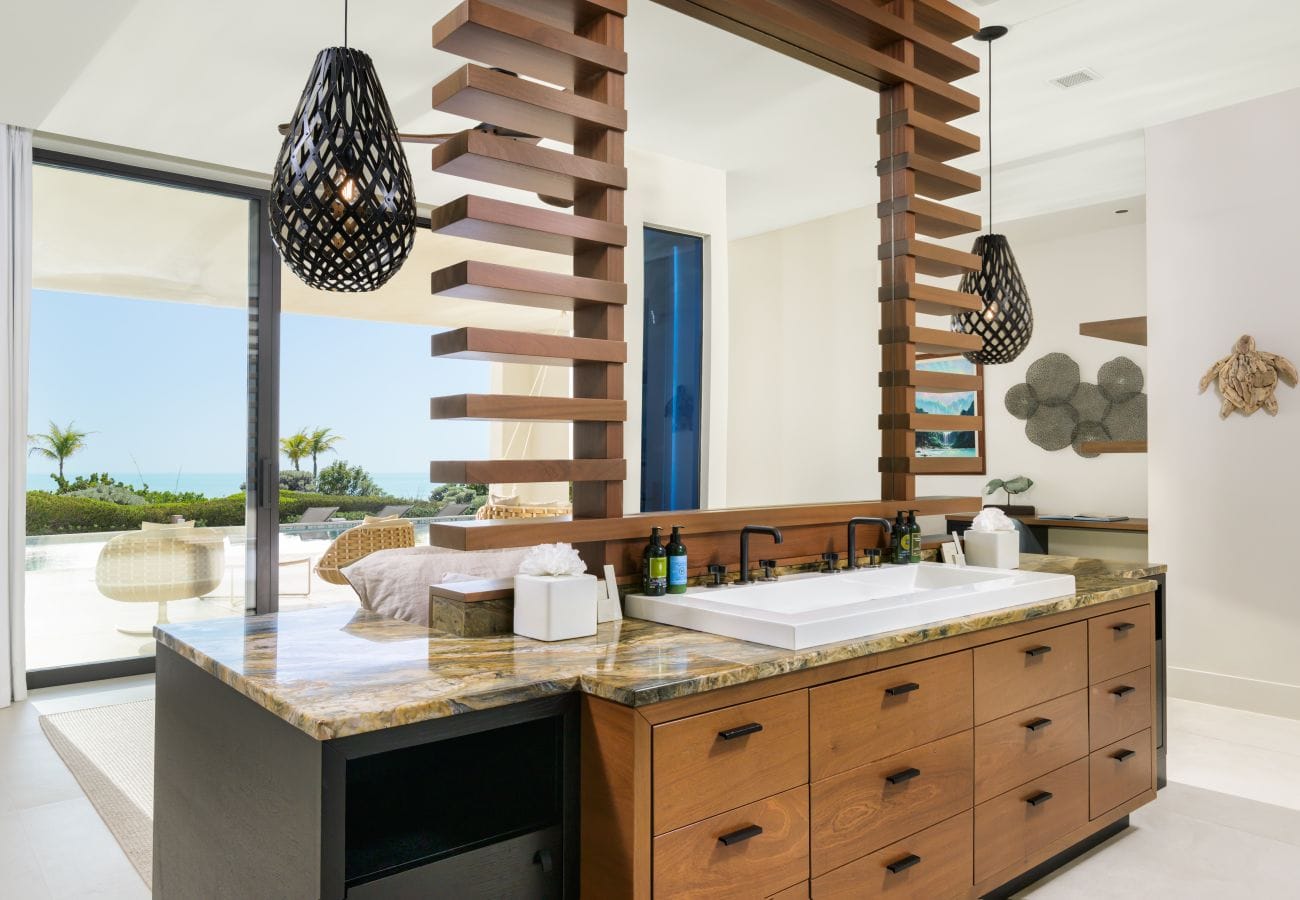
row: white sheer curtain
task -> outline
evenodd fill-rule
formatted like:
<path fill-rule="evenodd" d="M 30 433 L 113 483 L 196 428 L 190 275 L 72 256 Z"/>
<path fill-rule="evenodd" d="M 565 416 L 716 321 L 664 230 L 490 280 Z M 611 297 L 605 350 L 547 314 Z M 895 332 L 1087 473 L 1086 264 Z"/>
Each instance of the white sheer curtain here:
<path fill-rule="evenodd" d="M 5 512 L 0 522 L 0 583 L 3 593 L 0 610 L 0 707 L 26 697 L 24 603 L 27 389 L 32 239 L 32 167 L 31 134 L 28 130 L 5 125 L 0 133 L 0 292 L 4 307 L 4 336 L 0 356 L 0 385 L 4 410 L 2 434 L 4 467 L 0 482 L 0 499 Z"/>

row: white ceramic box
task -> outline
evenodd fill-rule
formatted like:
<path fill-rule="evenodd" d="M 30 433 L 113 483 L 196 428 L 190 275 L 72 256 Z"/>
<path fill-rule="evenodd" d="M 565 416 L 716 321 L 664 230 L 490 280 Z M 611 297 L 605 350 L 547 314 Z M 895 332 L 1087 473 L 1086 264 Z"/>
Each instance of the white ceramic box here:
<path fill-rule="evenodd" d="M 969 530 L 963 535 L 966 560 L 969 565 L 1002 569 L 1017 569 L 1019 565 L 1020 534 L 1015 531 L 985 532 Z"/>
<path fill-rule="evenodd" d="M 515 580 L 514 603 L 514 632 L 522 636 L 545 641 L 555 641 L 594 635 L 597 630 L 597 580 L 591 573 L 573 576 L 546 576 L 516 575 Z"/>

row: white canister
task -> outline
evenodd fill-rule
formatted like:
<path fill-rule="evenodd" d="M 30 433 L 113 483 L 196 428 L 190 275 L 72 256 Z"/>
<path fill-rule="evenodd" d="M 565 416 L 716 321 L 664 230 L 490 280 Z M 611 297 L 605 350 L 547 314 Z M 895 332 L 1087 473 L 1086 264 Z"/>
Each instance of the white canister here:
<path fill-rule="evenodd" d="M 975 566 L 1004 569 L 1017 569 L 1019 565 L 1020 534 L 1016 531 L 979 531 L 969 530 L 963 536 L 967 563 Z"/>
<path fill-rule="evenodd" d="M 597 579 L 591 574 L 555 576 L 521 575 L 515 575 L 514 606 L 514 632 L 522 636 L 544 641 L 555 641 L 594 635 L 597 630 Z"/>

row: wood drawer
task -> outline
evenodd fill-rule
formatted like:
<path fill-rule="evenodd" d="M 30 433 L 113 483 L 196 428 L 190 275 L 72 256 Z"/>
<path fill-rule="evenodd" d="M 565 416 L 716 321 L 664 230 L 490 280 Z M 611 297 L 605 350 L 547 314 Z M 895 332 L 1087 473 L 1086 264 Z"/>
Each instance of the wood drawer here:
<path fill-rule="evenodd" d="M 1062 696 L 1088 686 L 1087 623 L 1077 623 L 1032 633 L 976 648 L 974 652 L 974 711 L 976 724 L 984 723 L 1043 701 Z"/>
<path fill-rule="evenodd" d="M 1154 607 L 1149 605 L 1100 616 L 1089 620 L 1089 683 L 1096 683 L 1152 664 L 1154 649 Z"/>
<path fill-rule="evenodd" d="M 653 731 L 653 833 L 660 834 L 808 782 L 808 691 L 796 691 L 690 717 L 657 726 Z"/>
<path fill-rule="evenodd" d="M 973 733 L 969 730 L 811 784 L 812 875 L 817 876 L 970 808 L 973 794 Z"/>
<path fill-rule="evenodd" d="M 660 836 L 653 839 L 653 894 L 655 898 L 710 898 L 764 898 L 808 877 L 808 789 L 805 785 Z M 744 829 L 762 829 L 751 837 L 744 837 Z"/>
<path fill-rule="evenodd" d="M 767 900 L 809 900 L 810 896 L 810 884 L 807 880 L 770 896 Z"/>
<path fill-rule="evenodd" d="M 1090 817 L 1096 818 L 1146 790 L 1153 788 L 1152 767 L 1152 732 L 1148 729 L 1095 751 L 1090 756 Z"/>
<path fill-rule="evenodd" d="M 970 728 L 972 692 L 971 651 L 965 651 L 880 671 L 810 689 L 810 779 L 818 780 Z"/>
<path fill-rule="evenodd" d="M 968 897 L 972 887 L 972 813 L 968 810 L 954 817 L 812 880 L 812 900 L 865 900 L 878 897 L 912 898 L 916 900 L 943 900 Z M 914 856 L 919 859 L 908 865 Z"/>
<path fill-rule="evenodd" d="M 1152 694 L 1151 671 L 1149 667 L 1124 674 L 1092 686 L 1090 690 L 1089 715 L 1090 749 L 1095 750 L 1152 725 Z"/>
<path fill-rule="evenodd" d="M 1081 690 L 975 727 L 975 802 L 983 802 L 1012 788 L 1087 756 L 1089 748 L 1088 690 Z"/>
<path fill-rule="evenodd" d="M 1089 817 L 1089 761 L 1081 759 L 1064 767 L 1036 778 L 1023 785 L 976 806 L 974 812 L 975 882 L 980 882 L 1023 860 L 1036 850 L 1087 824 Z"/>

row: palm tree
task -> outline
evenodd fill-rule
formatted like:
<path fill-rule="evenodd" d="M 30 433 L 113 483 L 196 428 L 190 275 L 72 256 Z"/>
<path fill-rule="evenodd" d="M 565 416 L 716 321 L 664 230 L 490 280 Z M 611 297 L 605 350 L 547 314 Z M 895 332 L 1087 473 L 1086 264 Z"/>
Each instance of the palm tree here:
<path fill-rule="evenodd" d="M 328 452 L 334 452 L 335 445 L 344 439 L 343 437 L 332 433 L 329 427 L 315 429 L 310 435 L 305 435 L 307 451 L 312 458 L 313 472 L 313 479 L 318 478 L 318 455 Z"/>
<path fill-rule="evenodd" d="M 311 440 L 303 429 L 297 433 L 280 439 L 282 452 L 292 463 L 295 471 L 300 471 L 300 461 L 310 454 L 309 444 Z"/>
<path fill-rule="evenodd" d="M 66 428 L 60 428 L 51 420 L 48 433 L 28 434 L 28 440 L 31 445 L 28 455 L 37 454 L 58 464 L 58 473 L 55 479 L 61 488 L 65 487 L 64 467 L 65 459 L 86 448 L 86 438 L 91 432 L 76 430 L 72 421 Z"/>

